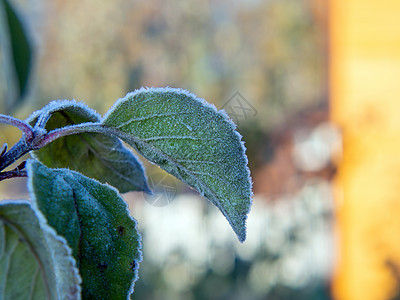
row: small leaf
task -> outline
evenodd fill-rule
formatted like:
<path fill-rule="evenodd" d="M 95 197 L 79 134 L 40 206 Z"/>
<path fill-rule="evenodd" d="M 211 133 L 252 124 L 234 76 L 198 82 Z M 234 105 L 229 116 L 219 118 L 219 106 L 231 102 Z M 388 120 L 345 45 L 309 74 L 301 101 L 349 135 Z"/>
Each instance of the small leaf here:
<path fill-rule="evenodd" d="M 9 1 L 7 0 L 2 0 L 0 4 L 0 8 L 4 7 L 4 12 L 5 22 L 4 24 L 8 30 L 5 34 L 9 37 L 9 41 L 2 44 L 10 49 L 3 49 L 3 51 L 10 56 L 7 62 L 12 63 L 11 70 L 12 68 L 12 77 L 16 77 L 17 88 L 16 103 L 9 103 L 10 108 L 17 106 L 14 104 L 19 104 L 27 91 L 28 79 L 31 71 L 32 49 L 27 33 L 19 17 Z"/>
<path fill-rule="evenodd" d="M 244 241 L 246 234 L 246 220 L 251 204 L 251 181 L 244 147 L 239 133 L 235 130 L 235 126 L 224 112 L 218 111 L 204 100 L 198 98 L 194 95 L 180 89 L 164 88 L 139 89 L 119 100 L 107 114 L 102 121 L 105 126 L 113 129 L 114 133 L 131 145 L 141 154 L 204 195 L 219 208 L 228 220 L 240 241 Z"/>
<path fill-rule="evenodd" d="M 35 160 L 29 160 L 27 166 L 29 177 L 29 186 L 32 197 L 33 205 L 44 214 L 48 222 L 58 233 L 66 238 L 78 263 L 82 280 L 82 297 L 86 299 L 126 299 L 132 291 L 134 283 L 137 279 L 138 266 L 141 261 L 141 238 L 136 228 L 136 223 L 129 215 L 126 204 L 115 189 L 75 172 L 64 169 L 50 169 Z"/>
<path fill-rule="evenodd" d="M 0 299 L 80 299 L 80 277 L 73 258 L 64 238 L 57 236 L 54 230 L 46 224 L 42 216 L 38 218 L 28 202 L 22 201 L 1 201 L 0 206 Z"/>
<path fill-rule="evenodd" d="M 47 145 L 34 153 L 34 157 L 49 167 L 56 168 L 69 168 L 80 172 L 89 177 L 94 178 L 103 183 L 107 183 L 117 188 L 122 193 L 133 191 L 143 191 L 150 193 L 142 165 L 131 151 L 121 144 L 118 138 L 96 133 L 81 133 L 60 138 Z M 96 112 L 88 107 L 73 101 L 53 101 L 41 110 L 32 115 L 28 121 L 32 126 L 39 122 L 47 122 L 43 125 L 48 131 L 58 128 L 64 127 L 70 125 L 88 122 L 97 122 L 101 119 Z M 46 115 L 50 118 L 48 121 Z"/>

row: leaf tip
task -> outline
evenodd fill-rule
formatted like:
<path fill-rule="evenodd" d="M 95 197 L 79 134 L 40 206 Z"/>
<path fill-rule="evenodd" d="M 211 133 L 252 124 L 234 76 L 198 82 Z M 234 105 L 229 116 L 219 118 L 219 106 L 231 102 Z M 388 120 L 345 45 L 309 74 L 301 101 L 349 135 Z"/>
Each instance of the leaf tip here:
<path fill-rule="evenodd" d="M 231 224 L 233 230 L 237 236 L 238 240 L 242 243 L 246 240 L 247 234 L 247 228 L 246 224 L 248 213 L 247 211 L 245 214 L 243 214 L 239 220 L 234 220 L 232 223 L 229 219 L 229 223 Z M 251 206 L 251 202 L 249 206 L 249 210 Z"/>
<path fill-rule="evenodd" d="M 247 233 L 246 226 L 243 227 L 245 228 L 238 232 L 235 232 L 238 238 L 241 243 L 244 243 L 245 239 L 246 241 Z"/>

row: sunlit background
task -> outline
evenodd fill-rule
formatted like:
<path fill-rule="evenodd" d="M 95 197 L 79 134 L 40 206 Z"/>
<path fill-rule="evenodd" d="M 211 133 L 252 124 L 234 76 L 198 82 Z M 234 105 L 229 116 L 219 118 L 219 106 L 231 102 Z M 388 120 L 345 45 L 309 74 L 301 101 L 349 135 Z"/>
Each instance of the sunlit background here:
<path fill-rule="evenodd" d="M 26 101 L 13 112 L 17 117 L 26 118 L 30 112 L 55 99 L 74 99 L 85 102 L 102 114 L 120 97 L 142 86 L 167 86 L 184 88 L 225 110 L 237 124 L 245 142 L 254 184 L 254 200 L 247 227 L 248 237 L 241 245 L 222 214 L 206 200 L 154 166 L 145 162 L 150 184 L 157 193 L 154 198 L 138 193 L 125 194 L 133 216 L 138 220 L 143 239 L 144 260 L 140 267 L 140 278 L 135 287 L 134 299 L 227 299 L 231 300 L 286 299 L 372 299 L 400 299 L 400 198 L 400 102 L 396 99 L 400 91 L 400 3 L 396 0 L 324 0 L 246 0 L 166 1 L 123 0 L 109 1 L 81 0 L 13 0 L 14 4 L 29 31 L 34 48 L 33 76 Z M 27 198 L 24 178 L 0 183 L 2 198 Z M 18 132 L 1 125 L 0 141 L 11 144 L 19 139 Z M 5 73 L 0 65 L 0 96 L 7 93 Z"/>

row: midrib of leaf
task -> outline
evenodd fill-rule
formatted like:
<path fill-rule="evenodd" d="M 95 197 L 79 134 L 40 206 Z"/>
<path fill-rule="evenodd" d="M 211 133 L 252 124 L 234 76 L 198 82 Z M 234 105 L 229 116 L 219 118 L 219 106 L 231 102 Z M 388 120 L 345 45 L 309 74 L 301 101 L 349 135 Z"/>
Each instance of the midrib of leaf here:
<path fill-rule="evenodd" d="M 24 242 L 29 248 L 36 260 L 40 273 L 44 278 L 43 283 L 44 281 L 45 290 L 46 288 L 47 299 L 50 299 L 50 287 L 49 287 L 47 282 L 46 277 L 43 266 L 36 251 L 35 251 L 33 246 L 29 241 L 29 237 L 27 236 L 22 232 L 15 226 L 12 223 L 5 219 L 0 216 L 0 218 L 4 223 L 4 224 L 8 226 L 21 237 Z M 17 247 L 20 242 L 16 242 L 15 247 L 14 246 L 12 255 Z M 7 268 L 7 273 L 8 275 L 9 265 L 11 259 L 8 261 Z M 5 296 L 4 294 L 3 297 Z"/>
<path fill-rule="evenodd" d="M 216 201 L 218 198 L 214 191 L 209 188 L 204 182 L 203 180 L 199 178 L 196 174 L 185 166 L 176 161 L 177 160 L 156 148 L 151 144 L 147 143 L 140 138 L 135 137 L 135 138 L 117 129 L 107 127 L 107 131 L 115 132 L 113 134 L 123 139 L 128 141 L 132 141 L 136 144 L 140 143 L 147 147 L 152 149 L 156 153 L 168 160 L 168 161 L 173 162 L 176 167 L 181 169 L 185 171 L 190 175 L 192 179 L 194 179 L 199 183 L 200 183 L 203 188 L 208 191 L 213 198 L 212 201 L 223 213 L 230 223 L 229 215 L 228 217 L 226 210 Z M 231 200 L 227 198 L 223 200 L 225 200 L 232 206 Z M 210 173 L 206 175 L 212 176 Z M 179 174 L 179 169 L 177 169 L 177 170 Z"/>
<path fill-rule="evenodd" d="M 83 234 L 81 219 L 81 215 L 80 213 L 79 206 L 76 200 L 75 190 L 71 184 L 67 181 L 64 182 L 69 185 L 73 191 L 73 199 L 75 208 L 78 216 L 79 224 L 79 228 L 80 230 L 79 235 L 78 256 L 80 258 L 81 249 Z M 95 199 L 96 199 L 95 195 L 94 195 L 83 185 L 77 179 L 70 175 L 69 179 L 75 183 L 73 184 L 79 185 L 82 189 L 86 191 L 89 196 Z M 104 206 L 101 202 L 97 202 L 96 204 L 101 206 L 101 207 L 103 211 L 107 211 Z M 78 266 L 78 268 L 80 263 L 79 258 L 77 261 Z M 91 243 L 87 241 L 85 241 L 89 244 Z M 97 261 L 101 261 L 98 258 Z"/>
<path fill-rule="evenodd" d="M 187 91 L 173 88 L 143 88 L 130 93 L 117 101 L 114 105 L 102 118 L 101 124 L 114 129 L 117 136 L 129 143 L 143 156 L 206 196 L 214 204 L 218 207 L 229 222 L 241 242 L 245 241 L 246 233 L 246 220 L 251 204 L 251 179 L 244 144 L 242 137 L 236 130 L 236 126 L 225 112 L 217 110 L 215 106 Z M 210 160 L 215 162 L 214 167 Z M 199 160 L 208 161 L 203 163 Z"/>
<path fill-rule="evenodd" d="M 82 227 L 83 227 L 82 223 L 81 218 L 78 218 L 79 230 L 79 239 L 77 253 L 77 257 L 80 258 L 76 260 L 77 266 L 79 269 L 80 267 L 81 249 L 83 235 L 82 232 L 83 232 Z M 73 188 L 72 193 L 74 207 L 79 217 L 80 214 L 79 211 L 79 206 L 77 202 L 76 197 L 75 191 Z M 65 180 L 63 181 L 67 184 L 68 184 Z"/>
<path fill-rule="evenodd" d="M 208 191 L 213 198 L 212 201 L 223 213 L 225 217 L 229 220 L 229 218 L 224 208 L 215 201 L 218 198 L 214 191 L 207 187 L 203 180 L 199 178 L 196 174 L 185 166 L 181 164 L 174 158 L 163 152 L 151 144 L 147 142 L 147 140 L 142 138 L 136 137 L 121 131 L 119 129 L 105 126 L 106 125 L 101 125 L 96 127 L 96 132 L 102 132 L 106 134 L 111 134 L 120 138 L 132 145 L 137 150 L 138 147 L 134 144 L 142 145 L 145 147 L 150 148 L 157 154 L 170 162 L 174 162 L 173 163 L 176 167 L 186 171 L 188 175 L 189 175 L 199 183 L 201 183 L 202 188 Z M 232 205 L 230 199 L 225 199 L 229 205 Z M 198 140 L 205 140 L 200 138 L 195 138 Z M 212 174 L 205 174 L 212 177 Z M 216 139 L 209 139 L 214 141 Z M 206 163 L 211 163 L 207 161 Z M 180 172 L 178 168 L 178 173 Z M 221 139 L 217 139 L 221 141 Z"/>
<path fill-rule="evenodd" d="M 103 124 L 97 123 L 88 124 L 86 132 L 93 132 L 97 133 L 110 134 L 120 138 L 130 144 L 140 153 L 138 148 L 143 147 L 152 149 L 153 152 L 164 159 L 174 164 L 178 174 L 180 174 L 180 170 L 185 171 L 187 175 L 189 175 L 193 181 L 197 182 L 203 189 L 202 193 L 207 193 L 211 198 L 212 203 L 216 205 L 231 224 L 233 225 L 227 212 L 223 206 L 219 204 L 217 193 L 210 189 L 207 185 L 198 175 L 208 176 L 218 180 L 222 179 L 215 177 L 215 175 L 207 173 L 198 174 L 179 162 L 179 158 L 174 158 L 159 149 L 148 141 L 157 140 L 178 138 L 182 139 L 203 140 L 208 140 L 213 141 L 217 140 L 221 142 L 225 142 L 220 138 L 205 139 L 189 136 L 178 136 L 170 137 L 172 136 L 144 138 L 138 137 L 124 132 L 114 127 L 109 127 Z M 224 199 L 228 205 L 232 207 L 232 201 L 226 197 Z M 162 115 L 156 115 L 159 117 L 166 117 L 166 113 Z M 204 163 L 212 163 L 214 162 L 204 161 Z M 199 163 L 202 161 L 196 161 Z M 225 179 L 223 182 L 226 183 Z"/>

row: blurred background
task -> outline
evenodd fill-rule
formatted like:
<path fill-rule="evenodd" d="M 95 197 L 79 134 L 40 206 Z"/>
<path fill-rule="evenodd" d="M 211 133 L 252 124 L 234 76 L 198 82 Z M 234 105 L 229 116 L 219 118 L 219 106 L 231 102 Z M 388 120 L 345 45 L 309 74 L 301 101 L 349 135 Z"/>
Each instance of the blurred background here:
<path fill-rule="evenodd" d="M 246 144 L 254 187 L 253 205 L 248 220 L 248 238 L 243 244 L 239 243 L 222 214 L 206 200 L 154 166 L 145 162 L 150 184 L 157 193 L 153 198 L 137 193 L 124 194 L 133 215 L 138 221 L 143 238 L 144 256 L 134 294 L 134 299 L 230 299 L 234 300 L 283 299 L 400 299 L 400 205 L 397 191 L 400 187 L 400 120 L 397 113 L 400 109 L 396 96 L 400 88 L 400 23 L 397 16 L 400 11 L 400 4 L 395 0 L 368 1 L 268 0 L 145 1 L 137 0 L 103 2 L 91 0 L 10 0 L 29 35 L 31 57 L 28 62 L 31 74 L 19 98 L 9 80 L 9 65 L 3 30 L 0 64 L 0 113 L 11 113 L 22 119 L 54 99 L 74 99 L 85 102 L 102 114 L 119 98 L 142 86 L 167 86 L 184 88 L 225 110 L 235 122 Z M 2 198 L 27 198 L 25 179 L 17 179 L 0 183 Z M 18 131 L 1 125 L 0 141 L 11 145 L 20 138 Z"/>

